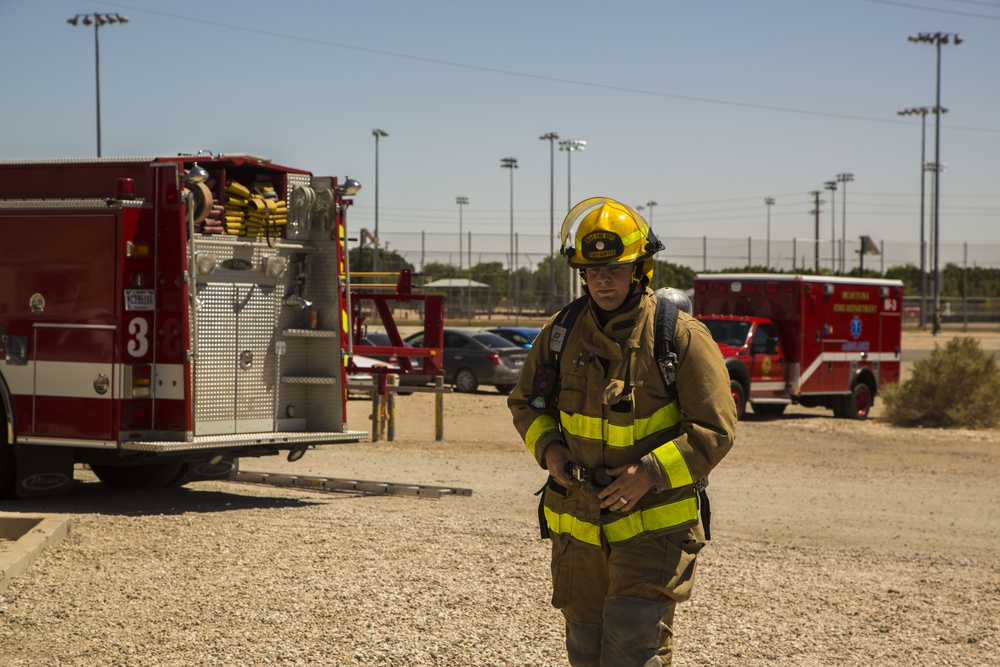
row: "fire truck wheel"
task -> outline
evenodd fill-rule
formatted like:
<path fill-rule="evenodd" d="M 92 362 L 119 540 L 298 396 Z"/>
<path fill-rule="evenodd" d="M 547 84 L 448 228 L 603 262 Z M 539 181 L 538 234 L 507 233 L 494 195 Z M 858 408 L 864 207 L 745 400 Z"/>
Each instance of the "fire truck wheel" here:
<path fill-rule="evenodd" d="M 464 367 L 456 372 L 453 383 L 457 391 L 464 393 L 474 393 L 478 387 L 478 381 L 474 372 Z"/>
<path fill-rule="evenodd" d="M 6 433 L 7 429 L 3 428 L 0 437 L 0 498 L 6 498 L 13 497 L 16 464 L 12 448 L 7 441 Z M 3 414 L 2 408 L 0 411 L 0 422 L 2 422 Z"/>
<path fill-rule="evenodd" d="M 166 488 L 178 488 L 184 486 L 190 479 L 190 465 L 186 462 L 181 464 L 181 465 L 174 477 L 167 482 L 164 486 Z"/>
<path fill-rule="evenodd" d="M 738 381 L 734 379 L 731 379 L 731 393 L 735 404 L 738 421 L 744 418 L 746 407 L 746 393 L 742 384 Z"/>
<path fill-rule="evenodd" d="M 832 403 L 831 407 L 835 418 L 845 418 L 845 411 L 849 403 L 849 397 L 842 397 L 836 396 L 832 398 Z"/>
<path fill-rule="evenodd" d="M 864 382 L 857 382 L 854 387 L 851 394 L 845 397 L 842 409 L 843 417 L 848 419 L 863 420 L 868 418 L 872 404 L 872 393 L 870 387 Z"/>
<path fill-rule="evenodd" d="M 178 476 L 183 465 L 182 461 L 169 461 L 160 463 L 134 466 L 120 466 L 92 464 L 91 469 L 101 482 L 113 488 L 134 490 L 141 489 L 163 488 Z"/>
<path fill-rule="evenodd" d="M 775 404 L 765 403 L 761 404 L 755 403 L 751 403 L 754 413 L 763 416 L 779 416 L 783 414 L 786 408 L 786 404 Z"/>

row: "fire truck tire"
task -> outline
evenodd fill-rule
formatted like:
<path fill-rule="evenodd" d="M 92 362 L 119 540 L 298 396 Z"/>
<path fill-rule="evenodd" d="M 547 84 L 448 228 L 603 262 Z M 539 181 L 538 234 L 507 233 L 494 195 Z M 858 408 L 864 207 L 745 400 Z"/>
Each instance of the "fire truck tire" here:
<path fill-rule="evenodd" d="M 849 403 L 849 396 L 845 397 L 836 396 L 832 398 L 832 403 L 831 407 L 835 418 L 845 418 L 845 413 L 846 407 Z"/>
<path fill-rule="evenodd" d="M 851 394 L 847 396 L 843 399 L 842 412 L 842 416 L 847 419 L 863 420 L 868 418 L 873 401 L 871 388 L 863 381 L 855 384 Z"/>
<path fill-rule="evenodd" d="M 165 488 L 179 488 L 185 485 L 190 479 L 190 466 L 187 462 L 183 462 L 175 476 L 164 485 Z"/>
<path fill-rule="evenodd" d="M 763 416 L 779 416 L 783 414 L 787 406 L 786 404 L 781 404 L 765 403 L 761 404 L 755 403 L 751 403 L 754 413 Z"/>
<path fill-rule="evenodd" d="M 454 378 L 453 383 L 456 390 L 463 393 L 472 393 L 476 391 L 478 387 L 478 380 L 474 372 L 466 368 L 462 368 L 457 371 Z"/>
<path fill-rule="evenodd" d="M 11 445 L 7 441 L 7 430 L 4 426 L 0 435 L 0 498 L 8 498 L 13 497 L 16 467 L 16 463 Z M 0 422 L 3 421 L 3 412 L 0 408 Z"/>
<path fill-rule="evenodd" d="M 161 463 L 133 466 L 120 466 L 96 464 L 91 464 L 91 469 L 101 482 L 112 488 L 135 490 L 144 489 L 163 488 L 178 476 L 183 465 L 182 461 L 170 461 Z"/>
<path fill-rule="evenodd" d="M 737 379 L 731 379 L 730 385 L 731 387 L 731 392 L 735 406 L 738 420 L 742 420 L 745 414 L 747 399 L 746 392 L 742 384 Z"/>

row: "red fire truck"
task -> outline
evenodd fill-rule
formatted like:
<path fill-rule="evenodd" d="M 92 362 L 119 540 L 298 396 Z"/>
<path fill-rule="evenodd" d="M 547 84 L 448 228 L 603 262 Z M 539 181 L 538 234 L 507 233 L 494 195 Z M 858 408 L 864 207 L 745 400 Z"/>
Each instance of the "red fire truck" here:
<path fill-rule="evenodd" d="M 708 327 L 723 354 L 730 375 L 732 395 L 741 419 L 748 402 L 758 415 L 780 415 L 790 403 L 830 408 L 838 418 L 866 419 L 880 389 L 886 384 L 899 382 L 902 310 L 902 281 L 801 275 L 765 274 L 717 274 L 696 276 L 693 304 L 695 316 Z"/>
<path fill-rule="evenodd" d="M 245 153 L 164 157 L 0 162 L 0 425 L 0 493 L 25 496 L 64 492 L 72 485 L 75 463 L 85 463 L 107 485 L 130 488 L 161 487 L 229 475 L 239 458 L 286 453 L 294 461 L 312 446 L 357 441 L 368 434 L 347 429 L 345 395 L 350 287 L 345 285 L 345 216 L 358 182 L 320 176 Z"/>

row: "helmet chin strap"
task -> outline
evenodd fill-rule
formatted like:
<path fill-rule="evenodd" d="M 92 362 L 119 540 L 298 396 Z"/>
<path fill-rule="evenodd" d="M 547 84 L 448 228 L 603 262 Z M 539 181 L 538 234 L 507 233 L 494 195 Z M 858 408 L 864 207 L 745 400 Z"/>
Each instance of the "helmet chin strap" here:
<path fill-rule="evenodd" d="M 647 281 L 644 273 L 642 273 L 642 263 L 635 263 L 633 267 L 632 279 L 627 293 L 621 304 L 616 308 L 610 311 L 605 310 L 598 305 L 590 293 L 588 285 L 586 281 L 586 273 L 585 269 L 580 269 L 579 272 L 584 290 L 591 301 L 597 307 L 599 311 L 613 315 L 625 309 L 635 297 L 637 289 L 645 289 Z"/>

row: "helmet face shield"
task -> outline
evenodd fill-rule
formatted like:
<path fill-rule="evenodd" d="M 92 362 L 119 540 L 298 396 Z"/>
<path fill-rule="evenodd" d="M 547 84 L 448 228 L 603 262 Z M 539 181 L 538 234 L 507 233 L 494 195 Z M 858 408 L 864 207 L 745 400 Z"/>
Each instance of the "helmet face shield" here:
<path fill-rule="evenodd" d="M 570 266 L 583 269 L 593 267 L 642 262 L 663 248 L 641 215 L 632 208 L 610 198 L 594 197 L 580 202 L 567 214 L 560 231 L 561 246 L 560 253 L 567 257 Z"/>

